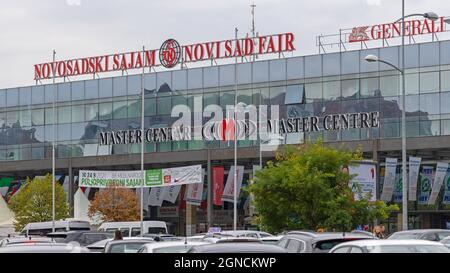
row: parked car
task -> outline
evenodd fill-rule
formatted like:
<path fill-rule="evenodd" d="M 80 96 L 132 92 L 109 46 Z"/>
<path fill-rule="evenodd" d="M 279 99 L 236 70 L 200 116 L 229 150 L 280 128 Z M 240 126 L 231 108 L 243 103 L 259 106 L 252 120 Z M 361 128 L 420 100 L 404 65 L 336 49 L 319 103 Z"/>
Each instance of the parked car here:
<path fill-rule="evenodd" d="M 173 235 L 169 234 L 144 234 L 143 237 L 151 238 L 156 241 L 178 241 L 186 239 L 183 237 L 177 237 Z"/>
<path fill-rule="evenodd" d="M 261 243 L 270 244 L 274 244 L 274 245 L 278 243 L 279 241 L 283 236 L 269 236 L 267 237 L 262 237 L 260 240 L 263 242 Z"/>
<path fill-rule="evenodd" d="M 107 232 L 91 231 L 71 231 L 69 232 L 62 232 L 48 233 L 46 237 L 53 238 L 60 243 L 66 243 L 77 242 L 82 246 L 86 246 L 105 239 L 112 238 L 113 236 L 112 234 Z"/>
<path fill-rule="evenodd" d="M 429 241 L 412 239 L 406 240 L 395 240 L 361 240 L 348 242 L 340 244 L 334 247 L 330 251 L 330 253 L 450 253 L 450 249 L 446 248 L 443 244 Z"/>
<path fill-rule="evenodd" d="M 222 231 L 219 233 L 223 234 L 230 235 L 234 237 L 249 237 L 256 238 L 260 239 L 260 238 L 273 236 L 272 234 L 265 232 L 261 231 L 249 230 L 231 230 L 229 231 Z"/>
<path fill-rule="evenodd" d="M 441 243 L 445 246 L 450 249 L 450 236 L 446 237 L 439 242 Z"/>
<path fill-rule="evenodd" d="M 103 252 L 106 253 L 137 253 L 140 248 L 144 245 L 146 244 L 156 242 L 152 239 L 150 238 L 146 238 L 140 237 L 142 238 L 136 238 L 125 240 L 112 240 L 106 243 L 106 245 L 104 248 Z"/>
<path fill-rule="evenodd" d="M 138 253 L 187 253 L 192 247 L 201 245 L 210 244 L 206 242 L 200 242 L 190 241 L 184 240 L 186 241 L 179 241 L 159 242 L 147 244 L 146 244 L 139 249 Z"/>
<path fill-rule="evenodd" d="M 275 245 L 271 245 L 259 243 L 248 243 L 246 242 L 244 243 L 239 243 L 214 244 L 201 245 L 192 247 L 187 253 L 287 253 L 287 251 L 283 248 Z"/>
<path fill-rule="evenodd" d="M 414 239 L 419 239 L 438 242 L 445 238 L 446 237 L 450 236 L 450 230 L 440 229 L 416 229 L 414 230 L 398 231 L 389 236 L 387 239 L 393 240 Z"/>
<path fill-rule="evenodd" d="M 35 243 L 33 244 L 18 244 L 5 246 L 0 248 L 0 253 L 89 253 L 88 249 L 84 247 L 76 246 L 72 244 L 52 243 Z"/>
<path fill-rule="evenodd" d="M 373 239 L 373 236 L 365 234 L 357 233 L 345 233 L 341 232 L 339 233 L 335 232 L 333 233 L 329 232 L 319 233 L 300 231 L 290 231 L 280 239 L 277 245 L 286 249 L 290 253 L 326 253 L 335 246 L 341 243 L 349 241 L 361 240 L 368 239 Z"/>
<path fill-rule="evenodd" d="M 15 237 L 5 238 L 0 241 L 0 247 L 8 246 L 9 245 L 26 244 L 30 244 L 49 243 L 53 243 L 57 242 L 54 239 L 46 237 L 24 236 L 19 236 Z"/>
<path fill-rule="evenodd" d="M 241 242 L 254 243 L 261 243 L 263 242 L 259 239 L 250 237 L 214 237 L 208 238 L 208 237 L 203 239 L 204 242 L 213 243 L 217 244 L 218 243 L 237 243 Z"/>
<path fill-rule="evenodd" d="M 141 221 L 133 221 L 131 222 L 106 222 L 102 223 L 98 229 L 100 231 L 104 231 L 108 232 L 113 233 L 117 230 L 121 231 L 124 237 L 133 237 L 140 236 L 141 232 Z M 144 221 L 143 224 L 144 234 L 148 233 L 149 234 L 167 234 L 168 232 L 167 226 L 166 222 L 160 221 Z"/>
<path fill-rule="evenodd" d="M 107 238 L 109 239 L 102 240 L 92 244 L 85 246 L 92 252 L 104 252 L 105 250 L 105 248 L 108 243 L 113 241 L 113 238 Z M 124 237 L 123 240 L 118 240 L 116 241 L 121 241 L 123 242 L 131 240 L 136 240 L 145 241 L 146 243 L 150 243 L 155 242 L 152 238 L 140 237 Z"/>
<path fill-rule="evenodd" d="M 77 231 L 84 230 L 82 231 L 90 230 L 90 223 L 87 221 L 78 220 L 74 219 L 67 219 L 65 220 L 61 220 L 55 221 L 55 232 L 60 232 Z M 33 235 L 44 236 L 47 234 L 52 232 L 53 228 L 53 224 L 52 220 L 47 222 L 36 222 L 27 224 L 22 230 L 21 234 L 28 236 Z"/>

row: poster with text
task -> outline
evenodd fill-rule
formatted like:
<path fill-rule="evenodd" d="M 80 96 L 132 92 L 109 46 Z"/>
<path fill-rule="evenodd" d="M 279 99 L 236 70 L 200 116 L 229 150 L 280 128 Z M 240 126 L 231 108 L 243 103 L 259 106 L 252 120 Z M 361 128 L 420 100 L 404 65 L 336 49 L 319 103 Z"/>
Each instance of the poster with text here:
<path fill-rule="evenodd" d="M 382 193 L 380 199 L 384 201 L 389 202 L 391 201 L 394 189 L 396 174 L 397 163 L 398 159 L 396 158 L 386 158 L 385 173 L 383 187 Z"/>
<path fill-rule="evenodd" d="M 449 165 L 448 163 L 440 162 L 438 162 L 436 168 L 434 179 L 431 189 L 431 192 L 428 201 L 428 205 L 434 205 L 436 201 L 445 177 L 447 173 Z"/>
<path fill-rule="evenodd" d="M 231 166 L 227 179 L 222 197 L 222 201 L 226 202 L 230 202 L 234 203 L 234 184 L 235 170 L 234 166 Z M 237 175 L 236 184 L 236 196 L 239 197 L 240 191 L 242 184 L 243 177 L 244 171 L 244 166 L 237 166 L 237 170 L 236 177 Z"/>
<path fill-rule="evenodd" d="M 426 205 L 428 204 L 429 196 L 431 191 L 433 180 L 433 176 L 434 168 L 431 166 L 423 166 L 420 176 L 419 183 L 420 181 L 420 188 L 418 204 L 421 205 Z"/>
<path fill-rule="evenodd" d="M 419 171 L 421 162 L 421 158 L 417 157 L 409 157 L 409 177 L 408 175 L 409 181 L 408 179 L 409 184 L 408 197 L 410 201 L 416 201 L 417 199 L 417 184 L 419 175 Z"/>
<path fill-rule="evenodd" d="M 376 172 L 376 163 L 371 164 L 367 163 L 362 163 L 355 165 L 349 165 L 349 173 L 351 176 L 356 175 L 349 183 L 351 188 L 354 193 L 355 200 L 366 199 L 372 201 L 376 201 L 376 197 L 377 187 L 376 183 L 377 179 Z"/>
<path fill-rule="evenodd" d="M 443 204 L 448 205 L 450 205 L 450 170 L 447 170 L 447 174 L 444 180 L 444 189 Z"/>

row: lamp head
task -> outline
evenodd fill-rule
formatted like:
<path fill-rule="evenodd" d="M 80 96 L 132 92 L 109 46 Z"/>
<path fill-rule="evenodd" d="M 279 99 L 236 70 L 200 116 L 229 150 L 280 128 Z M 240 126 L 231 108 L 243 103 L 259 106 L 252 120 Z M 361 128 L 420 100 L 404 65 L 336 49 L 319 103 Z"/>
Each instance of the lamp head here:
<path fill-rule="evenodd" d="M 439 19 L 439 17 L 436 13 L 432 12 L 428 12 L 424 14 L 424 17 L 431 20 L 435 21 Z"/>
<path fill-rule="evenodd" d="M 379 60 L 379 58 L 375 55 L 370 54 L 366 56 L 365 59 L 367 62 L 378 62 Z"/>

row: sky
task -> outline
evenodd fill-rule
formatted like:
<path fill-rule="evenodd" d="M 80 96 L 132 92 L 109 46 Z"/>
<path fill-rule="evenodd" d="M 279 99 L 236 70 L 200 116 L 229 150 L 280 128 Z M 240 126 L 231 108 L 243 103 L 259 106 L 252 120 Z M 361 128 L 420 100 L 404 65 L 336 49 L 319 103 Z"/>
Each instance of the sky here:
<path fill-rule="evenodd" d="M 320 34 L 331 34 L 338 33 L 340 29 L 391 22 L 401 17 L 401 0 L 251 0 L 57 0 L 0 0 L 0 88 L 34 85 L 34 64 L 51 61 L 53 48 L 57 53 L 57 59 L 66 59 L 140 50 L 144 44 L 148 48 L 157 49 L 167 38 L 175 38 L 181 45 L 233 38 L 235 26 L 239 29 L 239 36 L 244 37 L 251 29 L 251 11 L 250 4 L 255 3 L 255 23 L 257 32 L 261 35 L 290 32 L 295 34 L 296 55 L 304 55 L 317 54 L 316 36 Z M 406 0 L 406 14 L 432 11 L 442 16 L 450 16 L 450 4 L 445 4 L 448 0 Z"/>

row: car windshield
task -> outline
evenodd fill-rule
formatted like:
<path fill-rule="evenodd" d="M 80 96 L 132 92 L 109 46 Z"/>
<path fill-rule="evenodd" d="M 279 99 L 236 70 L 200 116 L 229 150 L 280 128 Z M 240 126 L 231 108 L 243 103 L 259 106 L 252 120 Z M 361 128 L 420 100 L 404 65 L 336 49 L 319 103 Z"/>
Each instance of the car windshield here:
<path fill-rule="evenodd" d="M 149 242 L 135 242 L 137 243 L 132 243 L 116 244 L 112 246 L 111 245 L 110 253 L 137 253 L 140 248 L 145 244 Z"/>
<path fill-rule="evenodd" d="M 435 245 L 387 245 L 385 246 L 373 246 L 367 247 L 367 250 L 371 253 L 450 253 L 449 249 L 443 246 Z"/>
<path fill-rule="evenodd" d="M 399 239 L 401 240 L 406 239 L 417 239 L 422 234 L 420 233 L 398 233 L 390 236 L 389 239 Z"/>
<path fill-rule="evenodd" d="M 192 246 L 185 245 L 181 245 L 179 246 L 174 246 L 157 248 L 153 249 L 153 253 L 186 253 L 191 247 Z"/>
<path fill-rule="evenodd" d="M 280 241 L 276 240 L 262 240 L 262 243 L 266 244 L 275 245 Z"/>
<path fill-rule="evenodd" d="M 341 243 L 349 241 L 357 240 L 359 239 L 347 239 L 343 238 L 345 239 L 337 239 L 327 240 L 321 241 L 316 243 L 315 248 L 321 251 L 326 251 L 331 249 L 335 246 Z"/>
<path fill-rule="evenodd" d="M 166 229 L 162 227 L 149 227 L 147 233 L 152 234 L 164 234 L 166 233 Z"/>

